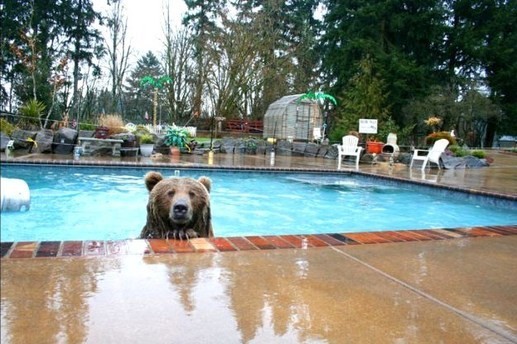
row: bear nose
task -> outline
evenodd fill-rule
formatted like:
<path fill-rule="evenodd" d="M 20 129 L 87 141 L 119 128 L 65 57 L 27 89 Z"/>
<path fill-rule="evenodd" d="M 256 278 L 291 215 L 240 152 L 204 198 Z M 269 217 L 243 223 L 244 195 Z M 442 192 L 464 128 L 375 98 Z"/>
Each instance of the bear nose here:
<path fill-rule="evenodd" d="M 188 207 L 186 203 L 182 202 L 177 202 L 173 207 L 173 212 L 175 217 L 184 217 L 188 210 Z"/>

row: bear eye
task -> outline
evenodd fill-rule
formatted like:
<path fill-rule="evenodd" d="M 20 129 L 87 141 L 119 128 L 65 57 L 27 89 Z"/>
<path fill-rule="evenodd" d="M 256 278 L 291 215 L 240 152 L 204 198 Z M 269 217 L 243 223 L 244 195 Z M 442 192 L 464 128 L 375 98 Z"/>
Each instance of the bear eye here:
<path fill-rule="evenodd" d="M 169 190 L 167 193 L 168 197 L 172 198 L 174 196 L 175 192 L 174 190 Z"/>
<path fill-rule="evenodd" d="M 196 196 L 195 192 L 191 191 L 190 190 L 189 194 L 191 198 L 194 198 Z"/>

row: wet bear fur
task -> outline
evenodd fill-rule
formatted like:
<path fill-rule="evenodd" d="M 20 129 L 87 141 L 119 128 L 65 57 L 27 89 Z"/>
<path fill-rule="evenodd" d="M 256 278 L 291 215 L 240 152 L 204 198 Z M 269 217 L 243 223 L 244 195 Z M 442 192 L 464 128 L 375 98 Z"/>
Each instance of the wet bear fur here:
<path fill-rule="evenodd" d="M 140 238 L 145 239 L 157 238 L 162 239 L 187 239 L 201 237 L 213 237 L 213 233 L 211 221 L 210 201 L 211 179 L 203 176 L 198 179 L 174 177 L 165 179 L 159 172 L 151 171 L 145 175 L 144 180 L 149 193 L 149 198 L 147 206 L 147 221 L 140 234 Z"/>

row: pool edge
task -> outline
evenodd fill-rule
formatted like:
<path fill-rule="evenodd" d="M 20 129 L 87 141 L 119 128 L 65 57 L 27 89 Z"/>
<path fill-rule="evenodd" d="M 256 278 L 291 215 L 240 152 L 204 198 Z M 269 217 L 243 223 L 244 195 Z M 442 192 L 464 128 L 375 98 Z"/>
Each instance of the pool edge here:
<path fill-rule="evenodd" d="M 114 257 L 128 255 L 148 256 L 166 254 L 221 252 L 256 251 L 284 249 L 302 249 L 337 246 L 378 244 L 460 239 L 465 238 L 498 237 L 504 236 L 517 235 L 517 225 L 504 225 L 502 226 L 490 226 L 426 229 L 384 231 L 380 232 L 371 231 L 367 232 L 287 235 L 198 238 L 189 240 L 144 239 L 108 240 L 47 241 L 0 242 L 1 254 L 1 259 L 57 258 Z"/>

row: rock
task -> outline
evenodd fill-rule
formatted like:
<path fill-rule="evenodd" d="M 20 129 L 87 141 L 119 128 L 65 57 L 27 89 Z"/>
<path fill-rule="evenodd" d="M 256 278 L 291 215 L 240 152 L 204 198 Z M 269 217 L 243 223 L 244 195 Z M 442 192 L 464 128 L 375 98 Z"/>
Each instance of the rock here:
<path fill-rule="evenodd" d="M 293 146 L 292 153 L 293 156 L 304 156 L 305 151 L 307 144 L 304 142 L 293 142 Z"/>
<path fill-rule="evenodd" d="M 0 151 L 5 151 L 6 149 L 7 143 L 12 139 L 4 133 L 2 132 L 0 132 Z"/>
<path fill-rule="evenodd" d="M 314 157 L 318 155 L 318 153 L 320 145 L 315 143 L 308 143 L 305 148 L 304 155 L 306 157 Z"/>
<path fill-rule="evenodd" d="M 54 154 L 70 154 L 72 153 L 78 136 L 78 132 L 76 130 L 68 128 L 60 128 L 54 136 L 53 145 L 52 143 L 53 149 Z"/>
<path fill-rule="evenodd" d="M 12 138 L 14 141 L 14 148 L 17 149 L 27 149 L 31 147 L 33 144 L 28 140 L 34 140 L 36 136 L 37 132 L 36 131 L 32 131 L 17 129 L 19 130 L 14 130 L 12 134 Z"/>
<path fill-rule="evenodd" d="M 403 152 L 404 153 L 399 153 L 399 155 L 397 161 L 404 164 L 408 165 L 410 164 L 412 159 L 412 155 L 411 153 L 407 153 Z"/>
<path fill-rule="evenodd" d="M 118 133 L 120 134 L 115 134 L 110 137 L 113 139 L 119 139 L 124 141 L 121 145 L 122 148 L 133 148 L 137 146 L 137 139 L 135 135 L 131 133 Z"/>
<path fill-rule="evenodd" d="M 256 153 L 260 155 L 264 155 L 265 154 L 271 150 L 271 145 L 266 142 L 267 141 L 261 140 L 257 140 L 256 142 L 257 146 Z"/>
<path fill-rule="evenodd" d="M 328 144 L 324 144 L 320 145 L 317 155 L 319 157 L 326 157 L 329 151 L 330 147 Z"/>
<path fill-rule="evenodd" d="M 337 144 L 333 144 L 328 148 L 326 156 L 333 159 L 337 159 L 338 157 L 338 146 Z"/>
<path fill-rule="evenodd" d="M 51 153 L 52 151 L 52 145 L 54 137 L 54 133 L 53 130 L 49 129 L 43 129 L 37 132 L 35 140 L 37 144 L 38 145 L 34 147 L 36 152 L 41 153 Z"/>
<path fill-rule="evenodd" d="M 235 139 L 231 138 L 223 138 L 220 142 L 220 149 L 221 153 L 235 153 L 236 143 L 235 144 Z"/>
<path fill-rule="evenodd" d="M 81 137 L 85 137 L 90 138 L 94 136 L 95 131 L 93 130 L 79 130 L 79 135 L 77 136 Z"/>
<path fill-rule="evenodd" d="M 452 156 L 442 153 L 441 160 L 445 169 L 458 169 L 473 168 L 477 168 L 489 166 L 488 162 L 484 159 L 480 159 L 473 156 L 457 157 Z"/>
<path fill-rule="evenodd" d="M 465 166 L 468 168 L 478 168 L 485 167 L 489 166 L 489 165 L 486 159 L 480 159 L 473 156 L 468 156 L 464 157 L 465 162 Z"/>
<path fill-rule="evenodd" d="M 292 143 L 282 140 L 281 141 L 277 141 L 276 145 L 276 149 L 275 153 L 278 155 L 285 156 L 291 156 L 292 154 Z"/>

